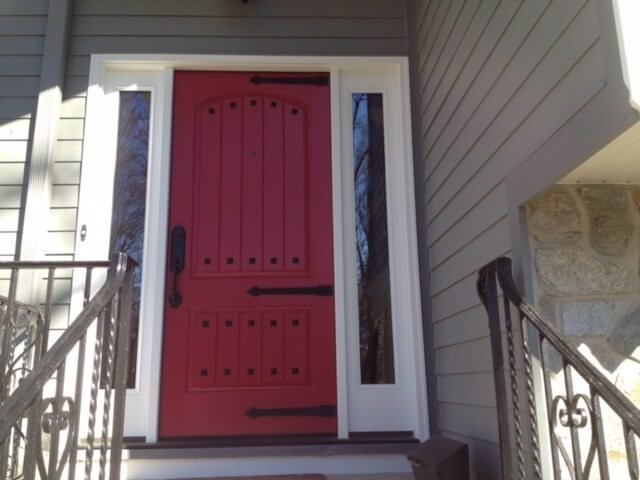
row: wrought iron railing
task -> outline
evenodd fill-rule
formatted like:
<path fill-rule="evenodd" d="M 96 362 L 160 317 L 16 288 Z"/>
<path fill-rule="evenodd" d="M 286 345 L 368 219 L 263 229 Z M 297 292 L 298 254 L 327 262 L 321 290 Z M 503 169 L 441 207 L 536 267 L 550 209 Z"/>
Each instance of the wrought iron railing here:
<path fill-rule="evenodd" d="M 49 479 L 74 478 L 83 465 L 78 460 L 84 460 L 84 478 L 103 478 L 108 473 L 111 479 L 119 479 L 123 429 L 129 338 L 131 296 L 135 262 L 123 254 L 115 254 L 110 262 L 0 262 L 0 479 L 37 478 Z M 92 298 L 91 289 L 97 269 L 103 273 L 108 266 L 106 281 Z M 67 326 L 69 312 L 80 295 L 81 313 Z M 89 347 L 94 350 L 87 369 L 85 356 Z M 88 389 L 89 401 L 83 405 L 83 395 Z M 96 425 L 99 416 L 101 420 L 98 436 Z"/>
<path fill-rule="evenodd" d="M 488 313 L 493 361 L 503 479 L 547 478 L 580 480 L 593 479 L 638 479 L 639 473 L 636 442 L 640 433 L 640 410 L 582 354 L 565 340 L 560 332 L 527 303 L 515 285 L 512 275 L 510 258 L 499 258 L 481 269 L 478 280 L 478 292 Z"/>

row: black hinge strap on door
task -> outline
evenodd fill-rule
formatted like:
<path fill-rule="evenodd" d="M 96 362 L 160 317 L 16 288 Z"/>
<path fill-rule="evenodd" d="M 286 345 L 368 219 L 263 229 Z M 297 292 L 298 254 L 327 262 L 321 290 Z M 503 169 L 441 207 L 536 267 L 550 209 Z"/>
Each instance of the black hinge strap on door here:
<path fill-rule="evenodd" d="M 298 85 L 329 86 L 329 76 L 315 76 L 293 77 L 272 77 L 268 76 L 254 75 L 248 80 L 255 85 L 268 84 L 277 84 Z"/>
<path fill-rule="evenodd" d="M 304 295 L 327 296 L 333 296 L 333 285 L 317 285 L 319 286 L 303 287 L 281 287 L 263 288 L 256 286 L 254 286 L 247 290 L 247 293 L 252 296 L 271 295 Z"/>
<path fill-rule="evenodd" d="M 304 407 L 278 408 L 266 409 L 260 409 L 256 407 L 252 407 L 244 413 L 249 418 L 254 420 L 262 417 L 294 417 L 303 416 L 326 417 L 336 417 L 336 405 L 318 405 L 320 406 Z"/>

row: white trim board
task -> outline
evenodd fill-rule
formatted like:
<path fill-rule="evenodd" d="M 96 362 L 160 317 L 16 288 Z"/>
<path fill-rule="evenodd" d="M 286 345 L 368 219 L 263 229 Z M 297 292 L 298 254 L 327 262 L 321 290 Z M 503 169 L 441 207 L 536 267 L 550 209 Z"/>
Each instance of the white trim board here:
<path fill-rule="evenodd" d="M 87 225 L 87 240 L 76 239 L 76 259 L 105 258 L 107 254 L 111 213 L 112 182 L 115 160 L 115 126 L 117 122 L 117 89 L 152 89 L 152 119 L 148 178 L 140 335 L 138 381 L 137 388 L 127 394 L 126 436 L 144 436 L 150 443 L 158 440 L 159 391 L 164 300 L 164 286 L 167 230 L 173 74 L 175 69 L 273 71 L 329 71 L 331 78 L 333 197 L 337 375 L 338 436 L 346 439 L 351 431 L 412 431 L 421 441 L 428 436 L 427 402 L 418 275 L 409 101 L 408 63 L 405 57 L 288 57 L 165 55 L 92 55 L 91 60 L 78 225 Z M 396 385 L 360 385 L 357 329 L 354 314 L 357 303 L 355 278 L 353 201 L 351 138 L 350 92 L 368 92 L 384 93 L 388 219 L 396 375 Z"/>

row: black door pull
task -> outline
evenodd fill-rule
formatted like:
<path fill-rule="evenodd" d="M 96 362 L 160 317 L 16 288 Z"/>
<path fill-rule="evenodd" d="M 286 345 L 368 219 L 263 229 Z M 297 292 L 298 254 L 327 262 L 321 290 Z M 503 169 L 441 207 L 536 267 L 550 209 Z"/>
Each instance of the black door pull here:
<path fill-rule="evenodd" d="M 281 287 L 263 288 L 255 286 L 247 290 L 247 293 L 252 296 L 271 295 L 304 295 L 327 296 L 333 296 L 333 285 L 317 285 L 319 286 L 303 287 Z"/>
<path fill-rule="evenodd" d="M 178 308 L 182 302 L 182 296 L 178 290 L 178 275 L 184 270 L 185 264 L 186 238 L 186 232 L 183 226 L 178 225 L 173 228 L 171 232 L 170 271 L 173 272 L 173 282 L 172 291 L 169 297 L 169 303 L 171 307 Z"/>

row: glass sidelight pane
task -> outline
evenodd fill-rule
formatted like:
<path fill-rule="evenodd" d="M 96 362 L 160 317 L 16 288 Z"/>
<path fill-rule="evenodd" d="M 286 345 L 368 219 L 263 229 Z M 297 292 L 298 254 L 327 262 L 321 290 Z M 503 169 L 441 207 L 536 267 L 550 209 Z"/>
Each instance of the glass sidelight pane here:
<path fill-rule="evenodd" d="M 147 171 L 149 144 L 151 92 L 142 91 L 120 91 L 117 154 L 114 185 L 112 223 L 111 228 L 110 252 L 124 252 L 133 258 L 139 264 L 135 271 L 132 302 L 129 368 L 127 383 L 127 388 L 134 388 L 136 379 L 141 283 L 141 270 L 144 240 Z"/>
<path fill-rule="evenodd" d="M 395 382 L 395 375 L 391 312 L 386 195 L 383 111 L 383 97 L 381 93 L 360 93 L 352 95 L 355 214 L 356 262 L 358 297 L 361 384 L 391 384 Z"/>

